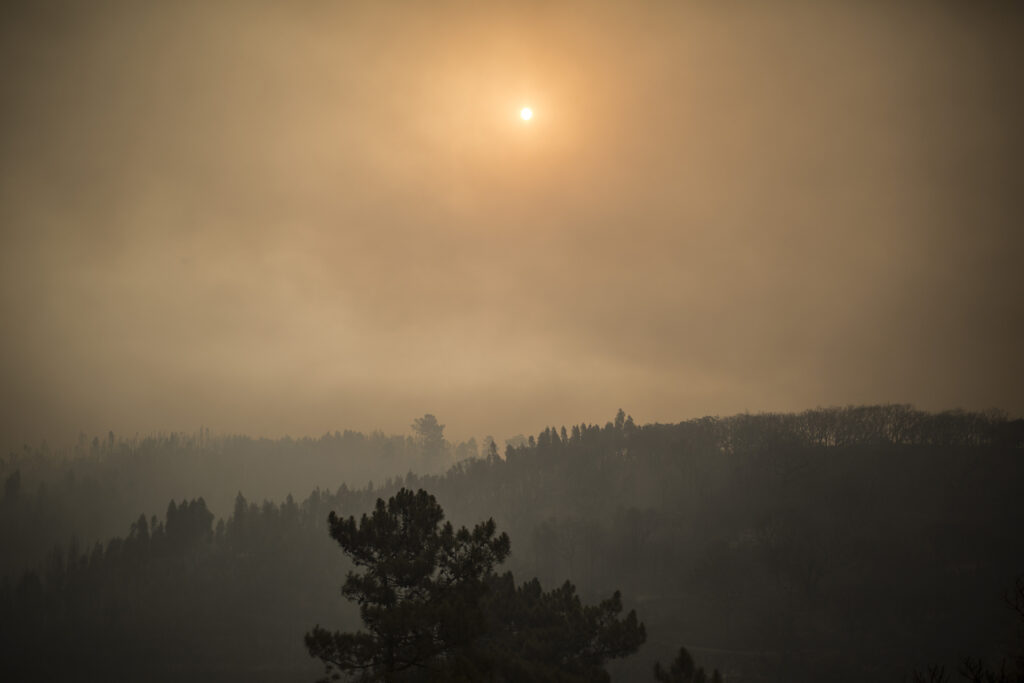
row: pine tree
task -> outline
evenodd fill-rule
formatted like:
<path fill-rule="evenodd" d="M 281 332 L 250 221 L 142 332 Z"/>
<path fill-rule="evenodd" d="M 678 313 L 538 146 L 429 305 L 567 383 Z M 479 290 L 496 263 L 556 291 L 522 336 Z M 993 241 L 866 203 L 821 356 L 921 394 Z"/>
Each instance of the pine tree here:
<path fill-rule="evenodd" d="M 585 683 L 610 680 L 603 664 L 609 659 L 632 654 L 647 637 L 634 611 L 619 619 L 623 607 L 619 593 L 595 606 L 583 606 L 571 582 L 545 593 L 536 579 L 517 588 L 510 572 L 498 577 L 493 570 L 509 556 L 510 542 L 506 533 L 498 534 L 493 519 L 478 524 L 471 530 L 445 522 L 443 510 L 431 494 L 403 489 L 386 502 L 379 498 L 372 514 L 342 519 L 332 512 L 328 518 L 330 533 L 355 564 L 343 584 L 342 595 L 358 604 L 364 629 L 353 633 L 331 632 L 317 625 L 304 639 L 311 656 L 322 659 L 330 679 L 350 675 L 361 681 L 479 681 Z"/>

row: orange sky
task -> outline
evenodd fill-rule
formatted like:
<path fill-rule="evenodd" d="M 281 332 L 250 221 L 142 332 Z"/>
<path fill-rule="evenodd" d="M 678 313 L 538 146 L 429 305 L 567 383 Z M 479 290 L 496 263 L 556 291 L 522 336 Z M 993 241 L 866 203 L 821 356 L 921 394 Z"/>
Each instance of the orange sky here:
<path fill-rule="evenodd" d="M 347 428 L 404 432 L 414 416 L 435 412 L 455 438 L 535 432 L 549 424 L 606 421 L 621 406 L 642 422 L 853 403 L 910 402 L 927 409 L 996 407 L 1024 414 L 1022 231 L 1024 84 L 1021 10 L 1008 3 L 725 2 L 263 3 L 10 2 L 0 8 L 0 311 L 4 331 L 0 361 L 0 444 L 92 434 L 187 430 L 302 435 Z M 523 105 L 536 113 L 527 125 L 517 117 Z"/>

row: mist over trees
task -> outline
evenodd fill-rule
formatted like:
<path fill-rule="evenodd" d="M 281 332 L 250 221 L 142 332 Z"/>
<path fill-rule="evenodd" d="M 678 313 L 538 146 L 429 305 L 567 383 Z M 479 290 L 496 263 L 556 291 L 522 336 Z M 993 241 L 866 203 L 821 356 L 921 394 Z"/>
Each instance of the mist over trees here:
<path fill-rule="evenodd" d="M 231 510 L 239 491 L 256 500 L 281 499 L 290 494 L 303 495 L 317 487 L 335 489 L 341 483 L 358 488 L 412 471 L 423 474 L 440 473 L 459 459 L 477 457 L 475 439 L 453 445 L 444 439 L 443 428 L 431 414 L 418 419 L 412 435 L 364 434 L 349 430 L 324 434 L 318 438 L 255 439 L 238 435 L 212 436 L 205 427 L 193 434 L 119 437 L 110 432 L 102 438 L 81 436 L 73 448 L 53 451 L 46 443 L 0 457 L 0 477 L 5 483 L 7 511 L 0 519 L 0 543 L 6 552 L 0 555 L 0 574 L 21 571 L 58 543 L 65 543 L 73 536 L 86 544 L 124 533 L 124 520 L 144 511 L 149 516 L 163 510 L 168 500 L 201 496 L 221 515 Z"/>
<path fill-rule="evenodd" d="M 455 527 L 490 518 L 512 540 L 506 568 L 525 583 L 493 583 L 495 598 L 523 591 L 538 597 L 569 580 L 583 604 L 597 604 L 619 590 L 622 610 L 635 610 L 648 638 L 636 654 L 607 666 L 615 681 L 652 680 L 656 661 L 663 675 L 690 675 L 680 645 L 710 678 L 716 668 L 727 681 L 901 680 L 931 664 L 953 671 L 969 656 L 996 665 L 1009 656 L 1015 616 L 1004 606 L 1003 592 L 1024 569 L 1022 485 L 1024 481 L 1024 422 L 993 413 L 925 413 L 906 406 L 863 406 L 639 425 L 622 412 L 606 424 L 548 428 L 501 453 L 491 438 L 477 456 L 454 460 L 468 445 L 444 443 L 438 464 L 423 435 L 394 437 L 347 432 L 314 439 L 256 440 L 207 434 L 85 440 L 69 454 L 31 448 L 4 458 L 0 526 L 4 562 L 0 590 L 3 680 L 314 680 L 323 670 L 306 652 L 302 637 L 317 622 L 348 633 L 360 629 L 359 610 L 338 597 L 338 589 L 353 564 L 329 537 L 328 515 L 359 517 L 404 488 L 430 491 Z M 444 429 L 434 417 L 425 434 Z"/>

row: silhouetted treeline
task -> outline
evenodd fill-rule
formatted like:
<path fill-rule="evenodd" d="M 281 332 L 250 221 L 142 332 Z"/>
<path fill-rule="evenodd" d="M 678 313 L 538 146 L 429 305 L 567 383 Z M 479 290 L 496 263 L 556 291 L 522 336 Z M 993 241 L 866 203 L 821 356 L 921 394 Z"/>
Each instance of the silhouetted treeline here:
<path fill-rule="evenodd" d="M 58 680 L 89 671 L 94 679 L 312 680 L 318 668 L 303 653 L 301 636 L 312 623 L 354 624 L 355 616 L 337 596 L 347 565 L 325 534 L 326 514 L 359 515 L 402 486 L 429 489 L 457 525 L 492 516 L 513 541 L 509 569 L 553 587 L 568 577 L 588 600 L 621 588 L 627 608 L 636 608 L 648 628 L 649 640 L 639 654 L 613 668 L 622 680 L 649 680 L 654 660 L 670 661 L 684 642 L 704 666 L 719 668 L 729 681 L 819 681 L 900 680 L 916 667 L 937 662 L 953 665 L 969 654 L 998 661 L 1013 623 L 1000 594 L 1023 569 L 1024 423 L 995 414 L 923 413 L 901 405 L 807 411 L 796 415 L 748 415 L 639 426 L 621 412 L 612 423 L 545 430 L 524 445 L 463 460 L 444 474 L 397 476 L 372 487 L 335 482 L 300 502 L 251 504 L 239 495 L 228 517 L 218 522 L 199 498 L 170 505 L 163 518 L 124 516 L 125 537 L 86 547 L 63 544 L 28 574 L 7 576 L 0 590 L 5 662 L 26 680 Z M 24 534 L 33 534 L 33 513 L 46 525 L 47 497 L 14 481 L 0 505 L 4 534 L 18 521 Z M 101 452 L 86 455 L 113 476 L 117 441 L 109 458 Z M 66 658 L 46 657 L 56 641 L 68 647 Z M 204 446 L 199 438 L 181 449 L 187 459 Z"/>
<path fill-rule="evenodd" d="M 170 504 L 163 519 L 139 517 L 126 537 L 85 548 L 74 545 L 51 552 L 38 569 L 13 582 L 5 579 L 0 589 L 0 611 L 3 615 L 4 680 L 240 680 L 280 680 L 280 675 L 317 669 L 308 665 L 300 637 L 310 613 L 323 620 L 338 619 L 337 588 L 329 589 L 345 571 L 341 558 L 322 542 L 327 512 L 316 493 L 299 506 L 289 498 L 284 504 L 250 504 L 240 497 L 230 518 L 215 524 L 202 499 Z"/>
<path fill-rule="evenodd" d="M 111 433 L 102 439 L 81 437 L 77 446 L 67 451 L 52 452 L 45 444 L 33 450 L 27 447 L 0 460 L 0 480 L 7 483 L 0 520 L 0 575 L 25 569 L 56 543 L 65 543 L 73 537 L 92 543 L 123 532 L 125 518 L 161 511 L 169 499 L 202 496 L 219 515 L 226 514 L 240 489 L 256 499 L 282 499 L 289 493 L 303 494 L 318 486 L 334 488 L 342 481 L 358 487 L 410 472 L 441 472 L 457 460 L 477 455 L 476 440 L 453 444 L 444 441 L 443 427 L 435 422 L 426 434 L 386 435 L 378 431 L 368 435 L 348 430 L 311 438 L 255 439 L 243 436 L 212 437 L 206 428 L 194 434 L 120 438 Z"/>

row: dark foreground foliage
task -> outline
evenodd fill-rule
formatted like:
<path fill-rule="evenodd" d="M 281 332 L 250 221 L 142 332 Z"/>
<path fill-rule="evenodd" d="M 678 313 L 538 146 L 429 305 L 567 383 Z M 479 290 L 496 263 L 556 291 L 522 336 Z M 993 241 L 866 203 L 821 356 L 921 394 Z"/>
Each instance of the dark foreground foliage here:
<path fill-rule="evenodd" d="M 654 679 L 660 683 L 723 683 L 722 676 L 716 668 L 709 676 L 702 667 L 697 667 L 691 655 L 685 647 L 681 647 L 675 659 L 667 669 L 663 668 L 659 661 L 654 665 Z"/>
<path fill-rule="evenodd" d="M 516 542 L 505 566 L 515 573 L 554 587 L 569 578 L 584 604 L 595 604 L 619 588 L 623 606 L 642 614 L 649 640 L 635 656 L 608 665 L 614 680 L 650 680 L 654 661 L 672 662 L 682 642 L 708 670 L 718 668 L 729 681 L 900 681 L 929 662 L 954 674 L 969 655 L 994 668 L 1012 652 L 1013 618 L 1002 595 L 1024 568 L 1023 424 L 997 415 L 919 412 L 899 405 L 811 411 L 790 415 L 748 415 L 639 426 L 623 414 L 607 425 L 549 429 L 504 454 L 464 460 L 443 475 L 407 475 L 367 487 L 330 481 L 300 502 L 277 492 L 279 503 L 256 504 L 238 495 L 232 508 L 206 505 L 208 477 L 179 480 L 175 504 L 134 497 L 130 510 L 121 508 L 127 490 L 164 491 L 153 484 L 180 460 L 208 469 L 220 492 L 231 474 L 273 493 L 273 478 L 288 467 L 282 460 L 261 480 L 260 468 L 288 449 L 253 440 L 251 467 L 242 446 L 226 460 L 206 441 L 178 438 L 175 447 L 134 453 L 103 441 L 76 460 L 27 453 L 6 459 L 0 512 L 0 547 L 26 549 L 60 540 L 57 549 L 35 555 L 30 572 L 10 570 L 0 581 L 0 680 L 151 680 L 244 681 L 314 680 L 321 669 L 307 654 L 301 636 L 316 622 L 349 632 L 360 628 L 359 612 L 338 598 L 338 581 L 353 566 L 328 540 L 327 515 L 358 515 L 404 487 L 430 490 L 456 525 L 490 518 Z M 98 510 L 122 520 L 123 537 L 100 541 L 90 525 Z M 337 452 L 308 445 L 329 472 Z"/>
<path fill-rule="evenodd" d="M 363 629 L 352 632 L 332 632 L 318 626 L 305 637 L 310 654 L 324 661 L 329 679 L 350 675 L 361 681 L 445 682 L 449 681 L 521 683 L 598 683 L 609 679 L 604 667 L 606 660 L 632 655 L 646 639 L 645 631 L 634 610 L 621 619 L 622 604 L 619 592 L 595 606 L 583 606 L 571 582 L 545 593 L 536 579 L 517 588 L 510 572 L 498 577 L 494 570 L 510 553 L 510 541 L 506 534 L 497 535 L 493 518 L 470 529 L 445 523 L 442 509 L 428 492 L 402 489 L 386 502 L 379 498 L 372 516 L 339 518 L 332 512 L 329 518 L 330 533 L 358 568 L 348 574 L 341 592 L 359 605 Z"/>
<path fill-rule="evenodd" d="M 1014 587 L 1006 595 L 1007 606 L 1018 616 L 1016 639 L 1016 651 L 1012 658 L 1003 658 L 997 667 L 977 657 L 966 657 L 957 668 L 959 678 L 970 683 L 1024 683 L 1024 575 L 1017 578 Z M 931 665 L 923 670 L 915 671 L 913 675 L 913 683 L 949 683 L 953 680 L 944 665 Z"/>

